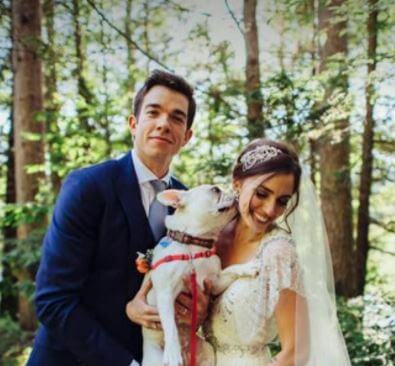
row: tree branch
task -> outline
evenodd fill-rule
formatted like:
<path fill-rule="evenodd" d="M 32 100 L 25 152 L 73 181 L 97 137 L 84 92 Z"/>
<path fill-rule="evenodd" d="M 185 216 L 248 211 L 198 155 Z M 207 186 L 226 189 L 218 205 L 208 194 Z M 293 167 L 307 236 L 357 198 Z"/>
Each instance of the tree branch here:
<path fill-rule="evenodd" d="M 232 18 L 236 24 L 242 36 L 244 37 L 244 30 L 243 30 L 239 21 L 236 17 L 228 2 L 228 0 L 225 0 L 225 4 L 228 11 Z"/>
<path fill-rule="evenodd" d="M 380 139 L 376 139 L 373 141 L 376 146 L 381 149 L 385 152 L 392 153 L 395 149 L 395 140 L 387 139 L 389 140 Z"/>
<path fill-rule="evenodd" d="M 369 249 L 381 252 L 385 254 L 389 254 L 390 255 L 395 256 L 395 252 L 391 252 L 377 247 L 375 246 L 369 246 Z"/>
<path fill-rule="evenodd" d="M 175 71 L 165 64 L 163 63 L 140 47 L 135 41 L 128 37 L 126 33 L 121 30 L 112 23 L 94 3 L 93 0 L 86 0 L 90 5 L 97 13 L 102 19 L 106 23 L 120 35 L 126 39 L 130 41 L 133 46 L 144 55 L 168 71 L 174 73 Z M 230 103 L 225 100 L 221 95 L 219 99 L 237 116 L 242 117 L 244 116 L 237 110 L 233 108 Z M 195 89 L 200 91 L 205 94 L 210 95 L 210 92 L 205 91 L 200 85 L 196 85 Z"/>
<path fill-rule="evenodd" d="M 181 5 L 171 0 L 163 0 L 163 3 L 169 5 L 170 5 L 175 9 L 182 12 L 190 12 L 190 10 L 188 8 L 184 7 Z"/>
<path fill-rule="evenodd" d="M 387 223 L 382 222 L 374 218 L 370 217 L 370 223 L 374 224 L 380 227 L 389 232 L 394 233 L 395 233 L 395 221 L 391 221 Z"/>
<path fill-rule="evenodd" d="M 89 4 L 97 13 L 102 19 L 105 23 L 106 23 L 114 30 L 119 34 L 129 40 L 130 43 L 140 52 L 148 58 L 162 67 L 166 70 L 170 72 L 174 73 L 174 70 L 170 68 L 170 67 L 163 63 L 151 54 L 146 51 L 142 48 L 124 32 L 117 27 L 104 15 L 102 11 L 98 9 L 94 2 L 91 0 L 86 0 Z"/>

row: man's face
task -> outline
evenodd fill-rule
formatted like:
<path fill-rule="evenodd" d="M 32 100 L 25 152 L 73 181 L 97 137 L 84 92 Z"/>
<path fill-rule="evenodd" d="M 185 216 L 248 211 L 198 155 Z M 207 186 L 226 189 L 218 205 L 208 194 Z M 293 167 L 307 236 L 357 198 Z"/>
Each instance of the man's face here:
<path fill-rule="evenodd" d="M 131 132 L 134 137 L 134 146 L 137 153 L 141 160 L 148 166 L 151 164 L 160 162 L 169 164 L 173 156 L 188 142 L 192 135 L 192 131 L 187 128 L 188 98 L 180 93 L 163 86 L 158 85 L 151 88 L 145 96 L 142 103 L 139 116 L 132 116 L 128 119 Z"/>

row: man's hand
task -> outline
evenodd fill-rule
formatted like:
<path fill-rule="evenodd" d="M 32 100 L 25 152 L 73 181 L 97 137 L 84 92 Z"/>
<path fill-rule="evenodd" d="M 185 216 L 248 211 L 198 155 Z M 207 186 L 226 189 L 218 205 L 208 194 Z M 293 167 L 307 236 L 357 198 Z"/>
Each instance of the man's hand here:
<path fill-rule="evenodd" d="M 129 319 L 133 322 L 147 328 L 154 329 L 161 329 L 160 317 L 156 308 L 147 304 L 146 297 L 149 291 L 152 287 L 151 279 L 143 283 L 140 289 L 132 300 L 127 303 L 126 308 L 126 313 Z"/>
<path fill-rule="evenodd" d="M 185 287 L 188 289 L 188 293 L 182 292 L 176 299 L 175 305 L 176 319 L 178 324 L 190 326 L 192 318 L 192 283 L 189 275 L 185 275 L 183 279 Z M 197 286 L 197 311 L 198 325 L 200 326 L 205 320 L 207 316 L 207 312 L 209 301 L 209 296 L 211 291 L 212 285 L 211 280 L 205 279 L 203 283 L 205 289 L 201 289 L 200 286 Z"/>

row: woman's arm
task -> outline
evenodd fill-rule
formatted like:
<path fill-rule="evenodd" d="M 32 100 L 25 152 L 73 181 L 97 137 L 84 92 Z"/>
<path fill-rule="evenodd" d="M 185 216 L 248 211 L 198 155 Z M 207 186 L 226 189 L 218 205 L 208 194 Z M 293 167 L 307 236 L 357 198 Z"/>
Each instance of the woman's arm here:
<path fill-rule="evenodd" d="M 295 364 L 294 360 L 295 348 L 295 327 L 296 323 L 295 319 L 297 294 L 293 291 L 286 289 L 280 292 L 279 300 L 275 310 L 275 314 L 279 337 L 281 345 L 281 350 L 275 358 L 271 361 L 270 366 L 294 366 Z"/>
<path fill-rule="evenodd" d="M 281 346 L 281 350 L 277 356 L 271 361 L 270 366 L 297 366 L 304 365 L 308 357 L 309 349 L 309 330 L 307 312 L 307 306 L 304 298 L 292 290 L 286 289 L 281 291 L 278 303 L 275 310 L 275 314 Z M 296 340 L 296 336 L 298 336 L 298 346 Z"/>

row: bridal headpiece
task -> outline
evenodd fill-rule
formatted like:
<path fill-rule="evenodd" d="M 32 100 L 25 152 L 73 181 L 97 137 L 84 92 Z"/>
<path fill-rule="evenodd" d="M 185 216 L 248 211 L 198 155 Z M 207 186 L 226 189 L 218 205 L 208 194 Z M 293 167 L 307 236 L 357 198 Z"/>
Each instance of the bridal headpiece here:
<path fill-rule="evenodd" d="M 242 167 L 243 172 L 258 164 L 265 162 L 277 156 L 283 152 L 274 146 L 266 145 L 261 145 L 249 151 L 242 156 L 240 160 Z"/>

